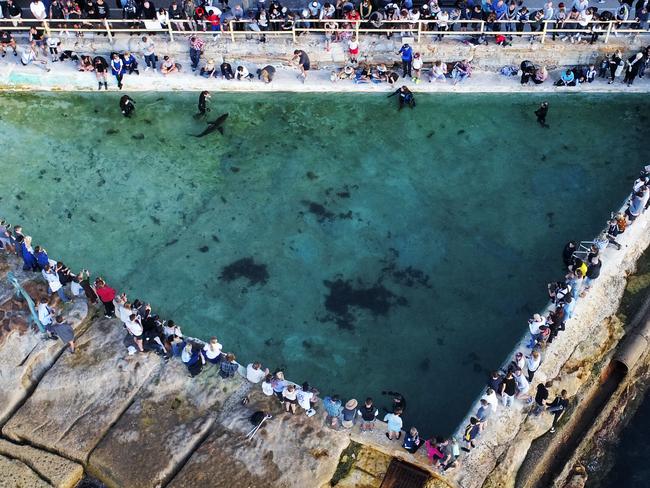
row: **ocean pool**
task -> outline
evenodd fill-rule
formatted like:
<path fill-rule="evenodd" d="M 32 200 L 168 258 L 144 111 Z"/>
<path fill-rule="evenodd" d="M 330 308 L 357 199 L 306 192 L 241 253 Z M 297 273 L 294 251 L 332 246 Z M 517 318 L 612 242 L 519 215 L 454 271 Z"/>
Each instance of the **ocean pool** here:
<path fill-rule="evenodd" d="M 418 107 L 397 113 L 395 100 L 380 94 L 230 94 L 213 92 L 211 119 L 228 111 L 225 132 L 194 139 L 206 123 L 193 119 L 198 93 L 131 94 L 137 103 L 137 115 L 128 121 L 118 113 L 119 92 L 97 94 L 1 94 L 0 128 L 4 137 L 0 209 L 9 222 L 22 223 L 35 242 L 73 268 L 86 267 L 120 290 L 151 303 L 156 312 L 179 323 L 185 333 L 207 339 L 213 334 L 244 363 L 258 358 L 271 368 L 284 368 L 290 380 L 311 382 L 325 392 L 362 400 L 368 394 L 387 407 L 384 390 L 401 391 L 408 401 L 404 427 L 416 424 L 425 435 L 451 432 L 482 388 L 487 371 L 499 365 L 526 329 L 526 319 L 546 303 L 546 282 L 561 276 L 561 249 L 567 240 L 593 237 L 626 195 L 645 158 L 644 144 L 649 134 L 646 95 L 533 95 L 529 94 L 417 95 Z M 550 101 L 549 130 L 538 126 L 532 113 L 543 99 Z"/>

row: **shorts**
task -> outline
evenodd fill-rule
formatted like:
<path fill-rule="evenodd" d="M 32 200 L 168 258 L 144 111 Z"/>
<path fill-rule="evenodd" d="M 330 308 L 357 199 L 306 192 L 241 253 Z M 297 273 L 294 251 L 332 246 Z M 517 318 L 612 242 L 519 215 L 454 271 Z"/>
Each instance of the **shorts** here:
<path fill-rule="evenodd" d="M 298 403 L 297 399 L 287 399 L 286 397 L 282 397 L 284 402 L 297 405 Z"/>

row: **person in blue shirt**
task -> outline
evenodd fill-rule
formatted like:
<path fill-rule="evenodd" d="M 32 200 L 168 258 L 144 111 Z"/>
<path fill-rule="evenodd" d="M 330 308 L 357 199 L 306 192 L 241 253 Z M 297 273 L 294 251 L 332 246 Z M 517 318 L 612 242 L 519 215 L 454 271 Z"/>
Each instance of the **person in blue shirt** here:
<path fill-rule="evenodd" d="M 412 77 L 412 67 L 413 51 L 411 46 L 406 42 L 401 48 L 397 54 L 401 54 L 402 65 L 403 69 L 403 76 L 404 78 L 408 77 Z"/>
<path fill-rule="evenodd" d="M 49 258 L 45 249 L 41 248 L 40 246 L 36 246 L 35 250 L 34 255 L 37 261 L 38 266 L 42 269 L 44 269 L 46 265 L 50 264 L 49 263 Z"/>
<path fill-rule="evenodd" d="M 31 247 L 31 239 L 29 236 L 25 236 L 20 243 L 20 254 L 24 262 L 23 266 L 23 270 L 38 271 L 38 264 Z"/>
<path fill-rule="evenodd" d="M 567 69 L 562 72 L 561 78 L 557 82 L 556 80 L 555 86 L 576 86 L 576 82 L 574 73 L 571 69 Z"/>
<path fill-rule="evenodd" d="M 113 53 L 111 61 L 111 68 L 112 74 L 116 77 L 118 88 L 121 90 L 123 86 L 122 81 L 125 70 L 124 63 L 117 53 Z"/>
<path fill-rule="evenodd" d="M 413 454 L 417 451 L 421 444 L 421 439 L 419 438 L 419 434 L 416 428 L 412 427 L 410 430 L 408 436 L 407 434 L 403 443 L 402 447 L 412 454 Z"/>
<path fill-rule="evenodd" d="M 131 74 L 135 73 L 139 76 L 138 64 L 137 60 L 133 54 L 128 51 L 125 51 L 123 56 L 124 68 L 127 74 Z"/>

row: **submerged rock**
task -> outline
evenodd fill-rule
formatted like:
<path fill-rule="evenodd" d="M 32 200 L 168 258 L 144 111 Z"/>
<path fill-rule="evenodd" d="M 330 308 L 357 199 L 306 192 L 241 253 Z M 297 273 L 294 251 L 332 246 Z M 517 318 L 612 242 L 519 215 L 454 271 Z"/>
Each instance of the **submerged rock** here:
<path fill-rule="evenodd" d="M 222 268 L 222 269 L 219 279 L 228 283 L 236 280 L 240 278 L 247 278 L 250 286 L 259 284 L 264 286 L 267 282 L 269 277 L 266 264 L 257 264 L 252 257 L 246 257 L 238 260 Z"/>
<path fill-rule="evenodd" d="M 337 325 L 343 329 L 352 329 L 355 319 L 350 309 L 355 308 L 369 311 L 375 316 L 379 315 L 384 316 L 388 314 L 393 306 L 404 306 L 408 304 L 406 298 L 396 295 L 379 282 L 367 287 L 362 284 L 358 287 L 354 288 L 351 280 L 338 279 L 334 281 L 323 281 L 330 291 L 325 300 L 325 308 L 332 314 Z"/>

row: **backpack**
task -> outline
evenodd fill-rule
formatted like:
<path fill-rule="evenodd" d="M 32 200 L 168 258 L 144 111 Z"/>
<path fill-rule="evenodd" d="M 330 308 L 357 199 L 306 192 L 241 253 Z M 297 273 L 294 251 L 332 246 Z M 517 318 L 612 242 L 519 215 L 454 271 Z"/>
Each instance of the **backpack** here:
<path fill-rule="evenodd" d="M 469 442 L 470 440 L 471 442 L 471 436 L 474 425 L 472 425 L 471 423 L 467 425 L 464 432 L 463 439 Z"/>

